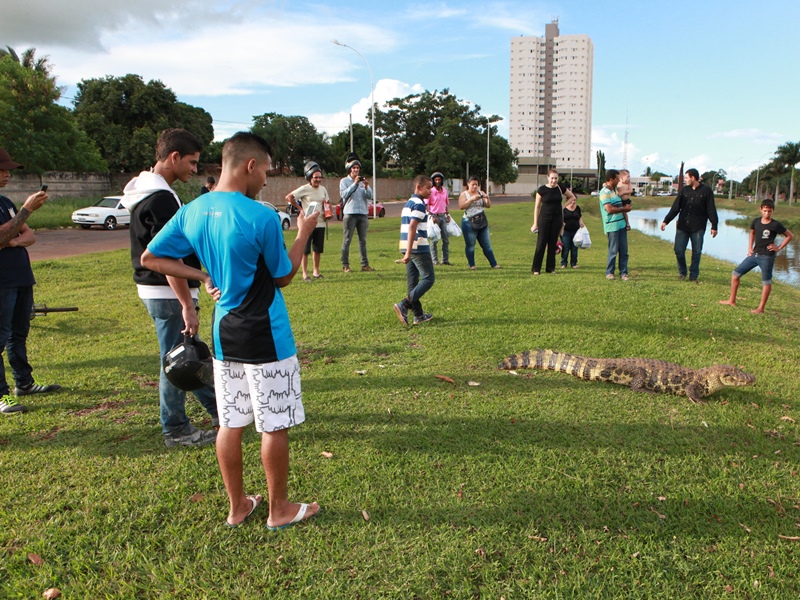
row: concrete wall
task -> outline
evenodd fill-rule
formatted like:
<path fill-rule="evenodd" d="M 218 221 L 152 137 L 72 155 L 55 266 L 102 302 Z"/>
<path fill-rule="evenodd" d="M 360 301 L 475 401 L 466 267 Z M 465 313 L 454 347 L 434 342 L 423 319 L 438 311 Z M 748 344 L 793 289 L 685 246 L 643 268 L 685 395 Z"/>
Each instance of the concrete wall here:
<path fill-rule="evenodd" d="M 56 172 L 47 172 L 42 176 L 27 174 L 17 174 L 12 172 L 12 177 L 7 186 L 0 192 L 15 202 L 23 202 L 27 196 L 37 191 L 43 183 L 47 183 L 50 199 L 81 197 L 87 198 L 121 194 L 124 187 L 134 175 L 128 174 L 111 174 Z M 259 199 L 270 201 L 277 205 L 284 205 L 286 195 L 307 182 L 303 177 L 269 177 Z M 397 179 L 378 179 L 377 184 L 378 200 L 407 199 L 413 191 L 412 181 Z M 323 184 L 327 189 L 333 202 L 339 202 L 339 177 L 332 177 L 323 179 Z M 205 176 L 197 176 L 190 182 L 198 191 L 205 181 Z"/>
<path fill-rule="evenodd" d="M 261 191 L 259 199 L 268 201 L 278 206 L 286 205 L 284 196 L 308 182 L 303 177 L 268 177 L 265 187 Z M 377 182 L 378 201 L 384 201 L 400 199 L 407 200 L 413 192 L 413 181 L 401 179 L 385 179 L 379 178 Z M 339 177 L 325 177 L 321 184 L 326 188 L 333 203 L 337 203 L 339 199 Z"/>

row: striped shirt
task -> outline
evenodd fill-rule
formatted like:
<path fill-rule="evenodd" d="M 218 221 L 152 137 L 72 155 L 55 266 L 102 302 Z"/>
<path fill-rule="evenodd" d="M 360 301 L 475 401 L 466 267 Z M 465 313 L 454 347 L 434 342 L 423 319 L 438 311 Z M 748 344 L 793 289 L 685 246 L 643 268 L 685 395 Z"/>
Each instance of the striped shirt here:
<path fill-rule="evenodd" d="M 430 251 L 427 236 L 427 215 L 425 202 L 419 195 L 413 194 L 404 207 L 401 214 L 401 224 L 399 250 L 405 254 L 408 246 L 408 237 L 410 224 L 413 220 L 418 222 L 415 238 L 412 242 L 412 253 L 429 253 Z"/>

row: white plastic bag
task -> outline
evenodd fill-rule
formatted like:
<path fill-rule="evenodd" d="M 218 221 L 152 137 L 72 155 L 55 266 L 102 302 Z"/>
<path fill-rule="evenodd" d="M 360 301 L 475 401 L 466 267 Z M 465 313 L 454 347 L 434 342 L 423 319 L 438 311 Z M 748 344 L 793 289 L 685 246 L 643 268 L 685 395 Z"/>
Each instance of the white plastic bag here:
<path fill-rule="evenodd" d="M 427 238 L 429 243 L 433 243 L 437 242 L 441 240 L 441 231 L 439 226 L 433 218 L 428 220 L 427 234 Z"/>
<path fill-rule="evenodd" d="M 589 249 L 592 244 L 588 230 L 585 226 L 580 229 L 583 233 L 583 241 L 581 247 L 583 249 Z"/>
<path fill-rule="evenodd" d="M 578 248 L 582 248 L 583 244 L 583 228 L 579 228 L 575 233 L 575 234 L 573 238 L 573 244 Z"/>
<path fill-rule="evenodd" d="M 461 237 L 462 233 L 461 229 L 454 219 L 451 217 L 450 221 L 447 223 L 446 228 L 448 235 L 452 237 Z"/>

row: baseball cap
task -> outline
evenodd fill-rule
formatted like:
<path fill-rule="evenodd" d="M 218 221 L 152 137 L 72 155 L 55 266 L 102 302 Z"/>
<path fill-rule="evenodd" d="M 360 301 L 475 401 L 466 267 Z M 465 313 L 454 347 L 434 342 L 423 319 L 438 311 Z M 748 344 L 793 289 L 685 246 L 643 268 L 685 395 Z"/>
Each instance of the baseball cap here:
<path fill-rule="evenodd" d="M 22 165 L 13 161 L 8 153 L 4 148 L 0 148 L 0 170 L 12 170 L 22 168 Z"/>

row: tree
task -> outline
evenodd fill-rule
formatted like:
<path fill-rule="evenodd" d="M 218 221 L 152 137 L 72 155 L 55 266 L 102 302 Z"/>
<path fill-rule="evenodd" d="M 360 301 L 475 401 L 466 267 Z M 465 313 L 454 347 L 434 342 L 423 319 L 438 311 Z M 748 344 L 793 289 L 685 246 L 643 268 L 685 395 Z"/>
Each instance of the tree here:
<path fill-rule="evenodd" d="M 490 124 L 500 118 L 496 116 L 487 117 L 480 114 L 480 107 L 460 100 L 445 89 L 440 91 L 428 91 L 388 101 L 386 111 L 376 110 L 376 131 L 385 143 L 385 157 L 398 167 L 405 176 L 441 171 L 449 178 L 465 178 L 468 163 L 470 174 L 486 177 L 486 150 L 487 126 L 491 127 L 489 161 L 490 175 L 497 184 L 516 180 L 516 154 L 508 147 L 508 143 L 497 134 L 497 128 Z"/>
<path fill-rule="evenodd" d="M 599 150 L 596 153 L 597 168 L 598 178 L 598 190 L 602 184 L 605 183 L 605 178 L 606 168 L 605 169 L 606 160 L 605 153 Z"/>
<path fill-rule="evenodd" d="M 800 143 L 787 142 L 777 148 L 775 161 L 785 166 L 790 168 L 791 172 L 790 181 L 790 188 L 788 200 L 790 206 L 793 201 L 795 188 L 794 183 L 795 167 L 800 161 Z"/>
<path fill-rule="evenodd" d="M 372 131 L 371 126 L 358 123 L 353 123 L 353 149 L 357 153 L 362 164 L 362 173 L 372 174 Z M 330 139 L 331 145 L 331 154 L 336 166 L 335 172 L 346 175 L 344 167 L 345 159 L 350 151 L 350 130 L 346 129 L 336 134 Z M 379 137 L 375 139 L 375 149 L 378 160 L 376 174 L 384 177 L 384 143 Z"/>
<path fill-rule="evenodd" d="M 108 167 L 102 159 L 98 149 L 79 127 L 73 115 L 67 108 L 56 104 L 61 95 L 47 58 L 35 59 L 35 49 L 31 48 L 23 52 L 22 61 L 10 47 L 0 52 L 0 116 L 0 139 L 5 147 L 28 171 L 41 173 L 48 170 L 89 171 L 107 171 Z"/>
<path fill-rule="evenodd" d="M 178 101 L 174 93 L 161 82 L 156 80 L 145 83 L 139 75 L 129 74 L 124 76 L 84 80 L 78 83 L 78 90 L 74 103 L 78 123 L 95 142 L 112 170 L 118 172 L 135 172 L 152 166 L 154 159 L 154 147 L 160 132 L 166 128 L 179 127 L 187 129 L 193 133 L 206 145 L 213 140 L 212 118 L 205 110 Z"/>
<path fill-rule="evenodd" d="M 254 124 L 251 129 L 253 133 L 259 135 L 271 143 L 273 150 L 273 167 L 281 174 L 293 173 L 298 176 L 303 176 L 303 167 L 306 161 L 313 160 L 319 164 L 323 171 L 332 172 L 335 168 L 330 146 L 325 135 L 318 132 L 313 124 L 305 116 L 286 116 L 275 113 L 266 113 L 259 116 L 254 117 Z"/>

